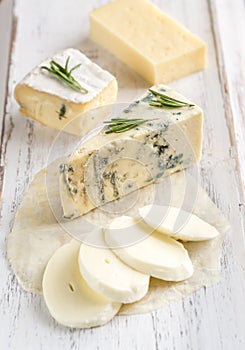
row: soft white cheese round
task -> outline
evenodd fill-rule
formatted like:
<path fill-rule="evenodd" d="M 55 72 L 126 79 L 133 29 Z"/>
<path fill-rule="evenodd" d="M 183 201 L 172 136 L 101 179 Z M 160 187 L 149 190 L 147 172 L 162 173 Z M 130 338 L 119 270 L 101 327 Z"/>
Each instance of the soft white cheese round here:
<path fill-rule="evenodd" d="M 149 287 L 149 276 L 139 272 L 125 264 L 106 246 L 103 236 L 103 232 L 98 228 L 98 239 L 101 243 L 98 247 L 82 244 L 80 248 L 79 259 L 79 263 L 80 271 L 86 281 L 90 287 L 97 292 L 115 301 L 123 303 L 131 303 L 141 299 L 146 295 Z"/>
<path fill-rule="evenodd" d="M 127 230 L 131 221 L 132 229 L 131 231 L 132 237 L 137 236 L 145 237 L 146 238 L 140 241 L 135 240 L 135 243 L 130 246 L 122 246 L 121 243 L 123 240 L 123 233 L 124 229 L 119 229 L 122 224 L 121 218 L 114 219 L 105 230 L 105 240 L 109 247 L 113 247 L 113 252 L 124 262 L 135 269 L 143 273 L 148 274 L 154 277 L 168 281 L 180 281 L 189 278 L 193 273 L 193 267 L 187 251 L 182 244 L 171 238 L 155 231 L 150 235 L 145 235 L 145 225 L 140 223 L 135 224 L 135 219 L 128 217 L 124 217 L 127 223 Z"/>
<path fill-rule="evenodd" d="M 63 99 L 77 103 L 86 103 L 90 101 L 94 98 L 115 78 L 110 73 L 91 61 L 88 57 L 78 50 L 70 48 L 60 53 L 59 53 L 43 62 L 28 74 L 21 83 L 33 88 L 35 90 L 50 94 L 57 96 Z M 66 61 L 68 57 L 70 58 L 68 68 L 69 70 L 74 67 L 80 64 L 72 73 L 72 75 L 83 88 L 87 89 L 88 92 L 84 94 L 71 88 L 58 79 L 40 68 L 44 66 L 49 67 L 52 60 L 65 67 Z"/>
<path fill-rule="evenodd" d="M 80 273 L 78 263 L 78 257 L 80 244 L 74 240 L 63 246 L 56 251 L 49 261 L 45 270 L 43 278 L 43 293 L 46 304 L 52 316 L 60 323 L 66 326 L 80 328 L 88 328 L 105 324 L 112 319 L 119 310 L 122 304 L 114 302 L 90 289 Z"/>
<path fill-rule="evenodd" d="M 218 236 L 220 234 L 216 228 L 195 215 L 179 208 L 168 206 L 152 205 L 148 205 L 139 209 L 139 213 L 145 222 L 154 229 L 164 234 L 171 236 L 176 239 L 180 239 L 186 241 L 200 241 L 212 239 Z"/>

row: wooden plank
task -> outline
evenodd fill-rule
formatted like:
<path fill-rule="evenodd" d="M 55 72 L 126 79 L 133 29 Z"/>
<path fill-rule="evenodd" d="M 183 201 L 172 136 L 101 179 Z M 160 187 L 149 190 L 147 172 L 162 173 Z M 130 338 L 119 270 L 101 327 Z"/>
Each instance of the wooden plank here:
<path fill-rule="evenodd" d="M 243 40 L 245 33 L 245 24 L 243 19 L 245 12 L 244 1 L 240 0 L 233 3 L 232 12 L 228 1 L 221 2 L 220 0 L 210 0 L 209 5 L 209 9 L 212 22 L 212 28 L 215 41 L 216 57 L 218 63 L 220 84 L 224 103 L 224 115 L 229 133 L 231 146 L 230 150 L 231 156 L 234 160 L 232 168 L 237 177 L 239 196 L 239 201 L 238 206 L 242 216 L 244 219 L 245 181 L 245 143 L 244 139 L 245 125 L 245 102 L 243 98 L 244 94 L 245 79 L 245 75 L 243 67 L 245 67 L 245 51 L 243 48 Z M 236 255 L 236 260 L 243 269 L 245 268 L 245 255 L 244 251 L 245 241 L 245 231 L 244 220 L 241 224 L 242 229 L 241 234 L 237 235 L 233 243 Z M 231 207 L 231 212 L 235 209 Z"/>
<path fill-rule="evenodd" d="M 5 102 L 6 88 L 8 69 L 9 49 L 10 45 L 11 23 L 12 16 L 11 15 L 12 5 L 12 1 L 8 1 L 0 1 L 0 36 L 1 54 L 0 77 L 0 112 L 1 122 L 3 114 Z M 2 122 L 1 124 L 0 129 L 2 126 Z"/>
<path fill-rule="evenodd" d="M 210 4 L 213 20 L 213 28 L 216 40 L 217 50 L 217 56 L 219 68 L 222 92 L 224 99 L 226 120 L 234 150 L 237 154 L 237 165 L 238 169 L 241 173 L 241 179 L 244 193 L 245 187 L 245 141 L 244 137 L 245 129 L 245 102 L 244 98 L 245 94 L 245 52 L 244 48 L 245 24 L 244 20 L 245 10 L 245 5 L 243 0 L 235 1 L 232 5 L 232 10 L 230 1 L 212 0 Z"/>
<path fill-rule="evenodd" d="M 245 345 L 244 331 L 245 313 L 243 298 L 245 292 L 244 263 L 242 248 L 242 238 L 244 215 L 239 204 L 243 203 L 237 164 L 237 151 L 241 152 L 241 147 L 236 149 L 236 138 L 231 137 L 227 111 L 233 98 L 230 91 L 223 105 L 225 80 L 222 75 L 222 70 L 231 79 L 238 71 L 227 68 L 229 63 L 223 64 L 217 59 L 222 54 L 227 59 L 228 44 L 219 44 L 223 26 L 227 23 L 228 2 L 225 11 L 220 2 L 201 0 L 180 0 L 176 2 L 165 0 L 157 0 L 156 4 L 202 37 L 208 44 L 208 63 L 207 70 L 185 78 L 171 84 L 203 107 L 205 114 L 203 160 L 200 165 L 200 181 L 213 199 L 231 221 L 233 229 L 232 234 L 225 242 L 222 263 L 222 281 L 215 287 L 201 290 L 182 300 L 163 309 L 144 315 L 118 317 L 104 327 L 81 331 L 73 331 L 57 325 L 48 314 L 41 296 L 29 294 L 20 289 L 7 264 L 4 251 L 1 251 L 0 269 L 1 273 L 0 300 L 0 340 L 6 349 L 111 349 L 218 349 L 243 349 Z M 5 238 L 11 227 L 16 210 L 28 183 L 36 172 L 46 164 L 48 153 L 57 132 L 20 117 L 13 96 L 14 85 L 39 61 L 57 51 L 69 47 L 78 47 L 95 61 L 112 72 L 118 78 L 120 89 L 120 101 L 129 101 L 142 92 L 149 85 L 135 73 L 108 53 L 87 39 L 88 29 L 88 12 L 93 8 L 107 2 L 106 0 L 83 2 L 82 9 L 80 0 L 60 1 L 16 0 L 17 31 L 9 68 L 9 84 L 4 123 L 5 132 L 3 143 L 5 170 L 5 182 L 3 198 L 1 247 L 5 245 Z M 69 147 L 69 137 L 63 136 L 60 140 L 60 147 L 56 155 L 62 155 Z M 242 28 L 243 24 L 238 15 L 236 22 L 237 28 Z M 234 104 L 231 103 L 231 110 L 234 114 Z M 222 6 L 222 11 L 217 11 L 217 6 Z"/>
<path fill-rule="evenodd" d="M 1 199 L 3 181 L 4 171 L 4 161 L 3 163 L 4 156 L 2 147 L 5 129 L 5 119 L 6 113 L 8 84 L 10 69 L 9 70 L 10 64 L 9 60 L 11 56 L 12 46 L 13 41 L 14 43 L 15 29 L 15 23 L 13 23 L 11 14 L 13 5 L 12 1 L 2 1 L 0 4 L 0 34 L 1 54 L 0 77 L 0 146 L 0 196 Z"/>

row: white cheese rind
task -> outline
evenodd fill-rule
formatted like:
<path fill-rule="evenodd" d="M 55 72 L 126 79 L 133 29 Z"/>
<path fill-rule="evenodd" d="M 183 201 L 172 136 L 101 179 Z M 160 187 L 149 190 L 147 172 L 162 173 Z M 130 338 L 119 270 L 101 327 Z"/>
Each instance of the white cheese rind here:
<path fill-rule="evenodd" d="M 139 212 L 144 221 L 155 230 L 171 237 L 185 241 L 202 241 L 216 238 L 219 234 L 218 230 L 213 226 L 203 220 L 194 214 L 193 213 L 189 213 L 184 210 L 180 208 L 155 205 L 149 205 L 143 207 L 139 209 Z"/>
<path fill-rule="evenodd" d="M 127 194 L 156 181 L 160 181 L 163 177 L 192 165 L 200 160 L 202 140 L 202 111 L 198 106 L 168 109 L 157 109 L 149 106 L 149 101 L 153 96 L 149 93 L 145 93 L 141 99 L 134 102 L 117 116 L 129 119 L 139 117 L 151 120 L 139 127 L 120 134 L 105 134 L 106 129 L 102 129 L 100 133 L 89 139 L 76 151 L 72 154 L 68 163 L 61 166 L 60 192 L 65 218 L 74 218 L 106 203 L 122 197 Z M 170 96 L 186 101 L 184 97 L 164 85 L 157 85 L 153 89 L 161 91 Z"/>
<path fill-rule="evenodd" d="M 94 63 L 87 57 L 78 50 L 72 49 L 68 49 L 63 52 L 56 55 L 43 62 L 27 75 L 15 88 L 15 97 L 20 106 L 20 113 L 43 124 L 60 130 L 64 128 L 64 131 L 80 135 L 89 131 L 99 123 L 106 115 L 105 113 L 94 121 L 89 115 L 79 118 L 73 125 L 67 126 L 68 123 L 76 117 L 87 111 L 97 107 L 115 102 L 117 95 L 117 82 L 114 76 Z M 89 92 L 85 93 L 73 89 L 46 71 L 41 69 L 41 66 L 49 67 L 51 59 L 64 66 L 68 57 L 70 57 L 68 69 L 80 64 L 82 65 L 74 70 L 72 74 L 82 87 L 86 88 Z"/>
<path fill-rule="evenodd" d="M 135 221 L 133 218 L 124 216 L 123 218 L 116 218 L 104 229 L 105 235 L 105 240 L 108 245 L 121 260 L 133 268 L 141 272 L 166 281 L 181 281 L 187 279 L 193 275 L 193 267 L 187 251 L 182 244 L 173 239 L 155 231 L 151 233 L 145 225 Z M 131 234 L 131 245 L 129 245 L 129 231 Z M 124 223 L 122 226 L 122 219 Z M 140 235 L 142 239 L 139 240 Z"/>
<path fill-rule="evenodd" d="M 102 231 L 98 230 L 96 242 L 98 246 L 94 246 L 83 244 L 81 245 L 79 255 L 79 267 L 82 275 L 90 287 L 98 293 L 107 297 L 114 301 L 122 303 L 130 303 L 135 302 L 143 298 L 147 293 L 149 286 L 149 276 L 139 272 L 131 268 L 122 262 L 105 244 Z"/>
<path fill-rule="evenodd" d="M 85 103 L 90 101 L 98 95 L 115 77 L 111 74 L 94 63 L 85 55 L 78 50 L 70 48 L 44 61 L 33 70 L 22 80 L 21 84 L 24 84 L 36 90 L 55 95 L 65 100 L 77 103 Z M 88 93 L 82 93 L 71 88 L 49 73 L 41 69 L 42 66 L 50 67 L 50 61 L 53 60 L 60 64 L 61 66 L 65 66 L 66 61 L 69 56 L 70 58 L 68 67 L 71 68 L 79 64 L 82 65 L 72 72 L 72 76 L 77 80 L 82 87 L 88 90 Z"/>
<path fill-rule="evenodd" d="M 60 323 L 68 327 L 81 328 L 88 328 L 102 325 L 110 321 L 120 309 L 121 304 L 114 302 L 107 298 L 102 296 L 90 289 L 80 273 L 78 265 L 78 257 L 80 245 L 77 241 L 73 241 L 58 249 L 50 259 L 46 267 L 43 278 L 43 295 L 47 306 L 52 316 Z"/>

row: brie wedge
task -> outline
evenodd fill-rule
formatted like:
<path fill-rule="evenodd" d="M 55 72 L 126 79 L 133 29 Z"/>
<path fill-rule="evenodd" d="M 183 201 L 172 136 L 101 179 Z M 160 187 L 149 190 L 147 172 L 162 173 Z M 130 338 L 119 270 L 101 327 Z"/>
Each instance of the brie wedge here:
<path fill-rule="evenodd" d="M 105 244 L 102 231 L 98 229 L 98 245 L 97 247 L 84 244 L 81 244 L 79 256 L 79 265 L 81 274 L 91 288 L 97 292 L 115 301 L 122 303 L 131 303 L 139 300 L 145 296 L 149 287 L 149 276 L 135 270 L 123 263 Z"/>
<path fill-rule="evenodd" d="M 219 234 L 218 230 L 213 226 L 203 220 L 197 216 L 191 213 L 185 211 L 180 208 L 155 205 L 148 205 L 139 209 L 139 212 L 144 221 L 155 230 L 162 233 L 170 236 L 176 239 L 179 239 L 185 241 L 200 241 L 212 239 L 218 236 Z"/>
<path fill-rule="evenodd" d="M 196 105 L 190 105 L 180 108 L 156 108 L 149 106 L 149 101 L 154 98 L 152 92 L 148 92 L 139 99 L 118 114 L 116 118 L 132 119 L 137 118 L 148 119 L 149 121 L 133 129 L 120 133 L 106 133 L 107 127 L 103 128 L 98 134 L 85 141 L 71 156 L 67 163 L 60 166 L 60 194 L 65 218 L 73 218 L 86 213 L 95 208 L 121 197 L 138 189 L 160 180 L 166 176 L 190 166 L 200 160 L 202 140 L 202 110 Z M 156 85 L 154 89 L 182 101 L 187 101 L 182 95 L 163 85 Z"/>
<path fill-rule="evenodd" d="M 97 107 L 115 102 L 117 97 L 117 82 L 114 76 L 101 68 L 78 50 L 72 49 L 68 49 L 63 52 L 56 55 L 43 62 L 27 75 L 15 88 L 15 97 L 20 106 L 20 113 L 45 125 L 61 130 L 78 135 L 84 135 L 97 126 L 106 115 L 106 108 L 104 113 L 98 114 L 96 118 L 88 113 L 83 116 L 76 118 L 86 111 L 91 110 Z M 49 68 L 52 60 L 64 67 L 68 58 L 69 58 L 68 70 L 78 65 L 81 65 L 72 71 L 72 75 L 82 87 L 86 89 L 87 93 L 71 88 L 49 72 L 40 68 L 45 66 Z"/>
<path fill-rule="evenodd" d="M 77 241 L 73 241 L 63 246 L 56 251 L 49 261 L 46 267 L 43 278 L 43 293 L 46 304 L 52 316 L 60 323 L 66 326 L 78 328 L 88 328 L 105 324 L 113 318 L 120 308 L 122 304 L 113 302 L 109 299 L 93 291 L 87 284 L 80 273 L 78 263 L 78 257 L 80 245 Z"/>
<path fill-rule="evenodd" d="M 145 225 L 130 217 L 125 216 L 114 219 L 105 230 L 105 240 L 108 245 L 119 258 L 125 263 L 137 270 L 141 272 L 166 281 L 181 281 L 187 279 L 193 275 L 193 267 L 187 251 L 182 244 L 173 239 L 155 231 L 151 233 Z M 129 245 L 129 236 L 131 241 L 131 245 Z"/>

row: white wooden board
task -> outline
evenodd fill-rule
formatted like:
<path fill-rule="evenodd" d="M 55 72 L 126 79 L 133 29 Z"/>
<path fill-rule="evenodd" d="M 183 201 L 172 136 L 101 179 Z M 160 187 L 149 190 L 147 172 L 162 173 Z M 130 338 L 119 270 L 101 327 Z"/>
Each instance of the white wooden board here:
<path fill-rule="evenodd" d="M 69 47 L 79 48 L 93 60 L 116 75 L 120 89 L 119 100 L 129 102 L 141 93 L 149 85 L 130 69 L 88 39 L 88 14 L 91 9 L 108 2 L 104 0 L 16 0 L 12 9 L 12 0 L 1 0 L 0 7 L 1 92 L 5 91 L 4 80 L 8 77 L 6 98 L 0 97 L 2 102 L 0 129 L 2 134 L 1 169 L 4 174 L 1 215 L 0 258 L 0 349 L 24 349 L 28 350 L 53 349 L 123 349 L 162 349 L 241 350 L 245 348 L 245 270 L 244 215 L 245 156 L 244 75 L 245 59 L 244 42 L 245 29 L 244 18 L 245 13 L 243 0 L 180 0 L 176 1 L 154 0 L 156 4 L 205 40 L 208 45 L 208 65 L 206 70 L 170 84 L 204 108 L 205 117 L 203 160 L 199 166 L 200 182 L 231 222 L 232 233 L 225 241 L 223 249 L 221 282 L 212 288 L 202 289 L 179 302 L 151 313 L 143 315 L 117 317 L 104 327 L 87 330 L 71 330 L 60 326 L 49 316 L 41 296 L 28 294 L 19 287 L 6 261 L 6 237 L 12 226 L 15 213 L 27 186 L 36 172 L 46 165 L 47 153 L 57 132 L 20 117 L 17 105 L 12 96 L 15 84 L 33 67 L 43 59 L 59 50 Z M 69 137 L 63 136 L 60 140 L 60 148 L 57 156 L 62 155 L 69 147 Z M 12 33 L 7 29 L 12 19 Z M 11 39 L 8 52 L 8 38 Z"/>

